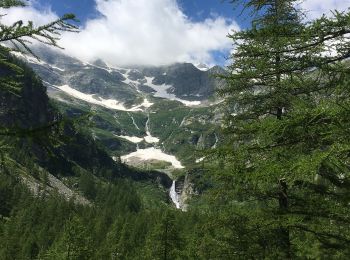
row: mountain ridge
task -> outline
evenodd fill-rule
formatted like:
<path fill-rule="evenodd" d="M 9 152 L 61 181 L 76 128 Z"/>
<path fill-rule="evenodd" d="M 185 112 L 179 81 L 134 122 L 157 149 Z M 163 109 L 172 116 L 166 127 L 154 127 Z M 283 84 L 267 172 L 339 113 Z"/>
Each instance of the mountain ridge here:
<path fill-rule="evenodd" d="M 67 85 L 86 94 L 91 94 L 98 95 L 102 98 L 117 98 L 127 105 L 138 99 L 143 95 L 158 96 L 153 93 L 162 92 L 158 97 L 181 101 L 186 105 L 186 101 L 197 101 L 194 104 L 188 103 L 187 104 L 195 105 L 212 97 L 215 93 L 215 90 L 223 83 L 211 76 L 213 70 L 219 69 L 225 71 L 221 68 L 216 66 L 205 71 L 200 70 L 194 65 L 190 63 L 179 63 L 163 66 L 136 66 L 133 68 L 110 67 L 100 59 L 92 63 L 83 62 L 57 51 L 47 48 L 41 47 L 34 50 L 40 58 L 40 61 L 28 56 L 16 54 L 21 58 L 27 61 L 40 76 L 44 79 L 48 86 L 52 85 L 57 86 Z"/>
<path fill-rule="evenodd" d="M 90 112 L 97 113 L 93 120 L 96 126 L 91 132 L 110 149 L 112 157 L 124 156 L 139 149 L 146 149 L 152 147 L 159 148 L 168 155 L 175 155 L 181 160 L 194 165 L 201 156 L 195 152 L 200 147 L 213 147 L 219 134 L 215 129 L 220 112 L 216 99 L 211 94 L 219 82 L 208 76 L 213 72 L 224 71 L 219 67 L 214 67 L 206 71 L 199 70 L 191 63 L 181 63 L 158 67 L 150 67 L 140 66 L 136 68 L 111 68 L 100 59 L 92 63 L 84 63 L 62 54 L 57 55 L 46 48 L 42 53 L 45 59 L 39 61 L 27 60 L 32 68 L 44 79 L 49 90 L 49 94 L 65 112 L 70 115 Z M 147 133 L 155 133 L 159 142 L 147 143 Z M 191 94 L 187 89 L 196 84 L 200 87 L 193 90 Z M 147 118 L 152 120 L 148 131 L 146 124 Z M 186 85 L 187 81 L 191 85 Z"/>

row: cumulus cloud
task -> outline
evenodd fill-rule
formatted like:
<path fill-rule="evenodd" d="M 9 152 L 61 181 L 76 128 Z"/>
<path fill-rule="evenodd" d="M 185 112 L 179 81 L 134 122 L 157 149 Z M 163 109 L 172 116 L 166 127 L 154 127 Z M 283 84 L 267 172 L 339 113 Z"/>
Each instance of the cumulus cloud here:
<path fill-rule="evenodd" d="M 231 41 L 225 36 L 233 29 L 238 30 L 239 26 L 232 20 L 218 16 L 209 18 L 201 22 L 194 22 L 183 13 L 176 0 L 95 0 L 97 10 L 101 15 L 97 18 L 89 20 L 82 26 L 80 34 L 64 33 L 59 44 L 64 47 L 67 53 L 84 61 L 92 61 L 96 59 L 102 59 L 107 63 L 113 65 L 159 65 L 185 61 L 211 64 L 215 63 L 214 52 L 226 51 L 230 49 Z M 20 18 L 24 20 L 32 20 L 37 26 L 58 18 L 50 9 L 38 10 L 30 6 L 25 8 L 13 8 L 9 10 L 3 10 L 8 14 L 0 20 L 7 24 L 15 22 Z"/>
<path fill-rule="evenodd" d="M 19 20 L 19 19 L 25 21 L 23 22 L 33 21 L 33 23 L 37 26 L 43 25 L 57 19 L 58 17 L 51 9 L 47 8 L 39 10 L 35 9 L 30 3 L 30 5 L 24 8 L 20 7 L 14 7 L 10 9 L 6 9 L 0 8 L 0 14 L 5 16 L 0 17 L 0 22 L 4 24 L 10 25 Z"/>
<path fill-rule="evenodd" d="M 305 10 L 307 11 L 307 18 L 310 19 L 314 19 L 319 17 L 323 15 L 323 14 L 327 15 L 331 15 L 331 12 L 335 10 L 342 11 L 346 11 L 349 9 L 350 5 L 350 0 L 306 0 L 301 3 L 301 7 Z"/>
<path fill-rule="evenodd" d="M 67 53 L 84 61 L 92 61 L 96 59 L 102 59 L 107 63 L 115 66 L 126 65 L 159 65 L 185 61 L 197 63 L 201 62 L 209 64 L 216 64 L 214 52 L 228 53 L 232 46 L 232 42 L 225 36 L 232 30 L 239 30 L 239 26 L 234 20 L 218 16 L 213 16 L 201 22 L 195 22 L 185 15 L 179 6 L 177 0 L 95 0 L 97 12 L 101 13 L 99 17 L 89 20 L 81 26 L 81 32 L 77 34 L 67 33 L 63 34 L 60 43 Z M 7 13 L 0 21 L 9 24 L 21 19 L 34 21 L 37 26 L 56 19 L 57 15 L 49 9 L 36 9 L 31 5 L 25 8 L 12 8 L 8 10 L 1 10 L 0 14 Z M 346 10 L 350 5 L 350 0 L 306 0 L 301 3 L 301 7 L 308 11 L 308 18 L 312 19 L 320 16 L 324 13 L 329 14 L 333 9 Z"/>
<path fill-rule="evenodd" d="M 99 58 L 110 64 L 117 65 L 158 65 L 184 61 L 214 63 L 214 57 L 210 54 L 214 51 L 226 50 L 230 48 L 230 42 L 226 36 L 231 29 L 238 29 L 238 25 L 234 22 L 221 17 L 210 18 L 202 22 L 192 22 L 181 10 L 175 0 L 96 0 L 96 7 L 101 17 L 88 21 L 78 35 L 68 34 L 63 37 L 61 43 L 66 49 L 68 53 L 81 59 L 89 61 Z"/>

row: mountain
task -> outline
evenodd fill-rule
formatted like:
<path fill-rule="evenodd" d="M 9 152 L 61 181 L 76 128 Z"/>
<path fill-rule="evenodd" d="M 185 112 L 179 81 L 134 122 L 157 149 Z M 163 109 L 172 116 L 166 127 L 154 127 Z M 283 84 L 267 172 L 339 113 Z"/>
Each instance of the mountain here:
<path fill-rule="evenodd" d="M 167 175 L 158 171 L 144 171 L 129 167 L 118 160 L 113 160 L 99 141 L 92 138 L 85 125 L 86 121 L 71 119 L 61 113 L 49 98 L 41 79 L 25 64 L 5 52 L 0 54 L 7 63 L 0 66 L 0 76 L 4 79 L 16 78 L 15 85 L 8 88 L 0 87 L 0 226 L 0 259 L 109 259 L 122 250 L 124 259 L 136 259 L 140 253 L 151 248 L 147 244 L 155 244 L 162 239 L 153 236 L 165 218 L 182 214 L 173 208 L 168 197 L 168 192 L 174 183 Z M 185 229 L 180 224 L 172 227 L 180 232 Z M 189 226 L 194 226 L 194 222 L 188 220 Z"/>
<path fill-rule="evenodd" d="M 123 68 L 109 66 L 99 59 L 92 63 L 86 63 L 65 55 L 61 52 L 44 47 L 38 47 L 34 50 L 40 58 L 40 60 L 30 57 L 17 54 L 28 62 L 33 68 L 44 80 L 48 85 L 55 86 L 59 86 L 66 85 L 85 94 L 92 94 L 104 99 L 113 98 L 127 106 L 136 105 L 139 101 L 143 101 L 142 97 L 146 94 L 152 93 L 154 97 L 159 97 L 182 102 L 186 105 L 194 105 L 211 97 L 220 85 L 219 81 L 212 77 L 212 68 L 205 71 L 199 69 L 192 64 L 188 63 L 179 63 L 167 66 L 153 67 L 145 67 Z M 192 103 L 189 101 L 197 101 Z"/>
<path fill-rule="evenodd" d="M 92 130 L 94 137 L 100 141 L 109 151 L 111 156 L 116 157 L 120 156 L 128 163 L 139 166 L 143 164 L 145 160 L 132 160 L 130 153 L 141 151 L 133 157 L 142 157 L 145 150 L 155 153 L 154 158 L 149 158 L 149 161 L 161 159 L 179 169 L 181 163 L 186 166 L 195 165 L 197 160 L 201 158 L 201 149 L 213 147 L 219 142 L 220 134 L 218 130 L 222 114 L 218 105 L 220 101 L 214 96 L 215 91 L 222 83 L 212 75 L 218 73 L 224 73 L 223 69 L 217 66 L 204 71 L 189 63 L 179 63 L 166 66 L 154 67 L 118 68 L 109 66 L 101 60 L 97 60 L 93 63 L 85 63 L 56 51 L 46 48 L 39 48 L 35 50 L 41 60 L 36 60 L 31 57 L 20 55 L 34 70 L 43 80 L 49 91 L 49 95 L 61 112 L 72 117 L 92 113 L 91 120 L 93 124 Z M 163 152 L 163 160 L 159 155 Z M 175 154 L 176 158 L 169 157 Z"/>
<path fill-rule="evenodd" d="M 209 66 L 203 63 L 200 63 L 195 65 L 199 70 L 206 71 L 210 69 Z"/>
<path fill-rule="evenodd" d="M 95 141 L 78 123 L 66 118 L 53 106 L 46 93 L 46 88 L 42 83 L 41 79 L 36 76 L 33 71 L 22 62 L 6 54 L 6 59 L 16 66 L 16 70 L 2 66 L 0 70 L 0 75 L 5 78 L 18 75 L 19 70 L 21 74 L 17 79 L 19 86 L 14 91 L 0 90 L 0 111 L 1 134 L 4 138 L 0 143 L 8 153 L 2 153 L 2 161 L 7 156 L 6 161 L 10 168 L 22 168 L 18 173 L 20 178 L 26 183 L 37 193 L 47 183 L 52 190 L 58 189 L 64 196 L 73 197 L 80 197 L 79 201 L 86 201 L 79 193 L 77 187 L 61 182 L 66 178 L 78 178 L 85 174 L 91 174 L 102 180 L 114 180 L 120 178 L 127 178 L 139 181 L 149 181 L 163 185 L 166 189 L 170 188 L 172 182 L 170 178 L 164 174 L 154 171 L 144 172 L 130 168 L 120 162 L 113 160 L 102 145 Z M 46 174 L 46 181 L 42 180 L 39 173 Z"/>
<path fill-rule="evenodd" d="M 207 99 L 213 96 L 216 89 L 220 86 L 220 82 L 212 76 L 213 70 L 209 69 L 205 71 L 199 69 L 191 63 L 179 63 L 168 66 L 141 69 L 142 74 L 153 79 L 151 83 L 158 85 L 169 86 L 167 90 L 167 94 L 174 94 L 178 98 L 185 100 L 194 101 L 202 101 Z"/>
<path fill-rule="evenodd" d="M 91 63 L 82 62 L 52 49 L 40 47 L 34 50 L 41 60 L 26 56 L 16 54 L 24 61 L 39 75 L 48 89 L 48 93 L 55 107 L 63 114 L 74 120 L 80 117 L 88 116 L 89 124 L 85 129 L 108 153 L 117 162 L 121 161 L 142 170 L 162 172 L 174 179 L 180 179 L 185 176 L 187 185 L 182 185 L 183 181 L 173 185 L 177 187 L 192 187 L 188 189 L 176 189 L 183 206 L 188 193 L 193 193 L 192 185 L 198 178 L 195 168 L 200 168 L 206 149 L 214 148 L 219 144 L 221 135 L 219 128 L 223 114 L 219 105 L 220 101 L 214 94 L 216 89 L 223 84 L 212 75 L 219 73 L 225 73 L 223 69 L 217 66 L 207 70 L 201 70 L 189 63 L 179 63 L 166 66 L 124 68 L 107 66 L 101 59 Z M 193 173 L 192 177 L 188 175 L 189 171 Z"/>

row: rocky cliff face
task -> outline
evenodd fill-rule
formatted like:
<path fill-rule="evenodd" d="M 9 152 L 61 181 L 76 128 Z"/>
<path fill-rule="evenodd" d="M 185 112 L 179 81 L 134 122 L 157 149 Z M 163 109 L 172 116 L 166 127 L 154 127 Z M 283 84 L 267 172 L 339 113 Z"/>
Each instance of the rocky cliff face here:
<path fill-rule="evenodd" d="M 183 176 L 179 177 L 173 184 L 174 185 L 173 190 L 170 191 L 170 196 L 172 199 L 177 208 L 181 209 L 183 211 L 187 211 L 188 207 L 188 200 L 192 197 L 198 193 L 195 190 L 194 184 L 190 181 L 190 176 L 188 173 Z"/>
<path fill-rule="evenodd" d="M 46 89 L 38 78 L 33 74 L 32 70 L 25 66 L 19 61 L 9 56 L 8 55 L 9 62 L 15 62 L 22 70 L 18 77 L 18 72 L 6 66 L 0 66 L 0 77 L 5 78 L 14 77 L 20 82 L 19 86 L 12 91 L 5 90 L 0 88 L 0 123 L 2 127 L 9 128 L 18 128 L 23 129 L 36 128 L 44 125 L 53 120 L 55 115 L 52 109 L 49 105 L 49 100 L 46 93 Z"/>
<path fill-rule="evenodd" d="M 136 103 L 146 94 L 151 94 L 157 97 L 165 98 L 180 99 L 187 101 L 202 101 L 212 97 L 216 90 L 222 83 L 211 75 L 219 70 L 224 70 L 219 67 L 215 67 L 207 70 L 200 69 L 189 63 L 179 63 L 167 66 L 151 67 L 140 67 L 128 68 L 110 67 L 102 61 L 98 60 L 92 63 L 85 63 L 48 48 L 41 47 L 35 50 L 41 60 L 40 62 L 27 56 L 22 56 L 45 81 L 48 86 L 58 86 L 67 85 L 86 94 L 93 94 L 105 98 L 114 98 L 119 101 L 130 105 Z"/>
<path fill-rule="evenodd" d="M 0 66 L 0 76 L 5 77 L 15 77 L 20 86 L 13 91 L 4 88 L 0 88 L 0 123 L 4 131 L 11 133 L 8 137 L 12 147 L 10 154 L 12 158 L 20 163 L 31 160 L 55 176 L 73 176 L 77 173 L 76 169 L 79 168 L 92 173 L 96 176 L 111 179 L 121 177 L 127 177 L 137 180 L 153 180 L 167 187 L 171 186 L 171 180 L 167 175 L 156 172 L 150 172 L 146 173 L 134 170 L 119 162 L 115 162 L 96 141 L 85 132 L 80 131 L 73 121 L 64 118 L 52 105 L 46 93 L 46 88 L 32 70 L 23 63 L 11 56 L 8 56 L 8 61 L 17 65 L 17 70 L 12 70 L 4 66 Z"/>
<path fill-rule="evenodd" d="M 49 90 L 49 94 L 55 104 L 63 114 L 73 118 L 88 113 L 93 114 L 89 119 L 93 126 L 87 129 L 92 135 L 94 140 L 87 139 L 83 136 L 75 136 L 75 143 L 81 144 L 74 147 L 68 146 L 58 153 L 65 154 L 62 158 L 50 163 L 53 167 L 66 166 L 64 172 L 68 173 L 72 165 L 64 162 L 66 158 L 93 171 L 96 165 L 106 165 L 103 175 L 127 175 L 136 180 L 152 179 L 162 183 L 166 187 L 170 188 L 173 181 L 162 172 L 172 175 L 174 163 L 185 167 L 183 174 L 188 169 L 198 166 L 203 156 L 201 151 L 215 147 L 220 140 L 220 133 L 218 129 L 220 124 L 222 111 L 219 105 L 220 101 L 213 95 L 216 89 L 221 86 L 221 82 L 214 78 L 212 74 L 224 72 L 219 66 L 211 69 L 202 67 L 198 68 L 191 63 L 179 63 L 168 66 L 123 68 L 111 67 L 100 60 L 90 63 L 85 63 L 46 48 L 37 50 L 41 60 L 37 61 L 25 56 L 21 56 L 40 76 Z M 187 197 L 193 193 L 193 186 L 187 178 L 176 183 L 179 198 L 182 204 L 186 204 Z M 95 142 L 102 144 L 112 158 L 118 159 L 119 170 L 109 171 L 113 164 L 108 156 L 99 154 Z M 130 171 L 119 161 L 147 170 L 147 174 L 140 174 L 136 170 Z"/>
<path fill-rule="evenodd" d="M 179 63 L 168 66 L 149 68 L 144 68 L 140 70 L 147 76 L 153 77 L 153 83 L 157 85 L 166 85 L 171 86 L 168 90 L 168 92 L 174 94 L 178 97 L 188 100 L 204 100 L 214 95 L 215 90 L 220 86 L 220 82 L 212 76 L 213 70 L 209 69 L 210 70 L 204 71 L 200 70 L 191 63 Z"/>

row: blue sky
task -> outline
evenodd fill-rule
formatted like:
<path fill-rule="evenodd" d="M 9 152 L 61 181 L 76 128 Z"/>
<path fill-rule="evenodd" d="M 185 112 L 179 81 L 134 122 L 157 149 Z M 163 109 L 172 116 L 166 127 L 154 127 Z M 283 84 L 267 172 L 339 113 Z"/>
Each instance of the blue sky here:
<path fill-rule="evenodd" d="M 239 11 L 235 10 L 234 5 L 227 0 L 177 0 L 178 3 L 182 11 L 192 20 L 198 22 L 202 21 L 209 17 L 213 15 L 218 15 L 237 20 L 241 26 L 247 26 L 249 23 L 248 19 L 243 17 L 239 15 Z M 36 6 L 42 8 L 43 6 L 50 7 L 58 14 L 62 15 L 65 13 L 74 13 L 81 21 L 83 24 L 87 19 L 91 19 L 96 17 L 100 14 L 96 11 L 95 4 L 95 0 L 37 0 Z"/>
<path fill-rule="evenodd" d="M 245 27 L 250 23 L 243 16 L 239 16 L 239 11 L 234 10 L 234 6 L 229 1 L 217 0 L 177 0 L 178 6 L 182 13 L 187 16 L 188 20 L 194 23 L 201 23 L 209 18 L 214 19 L 218 17 L 230 20 L 234 20 L 238 23 L 240 27 Z M 80 21 L 80 26 L 84 27 L 87 21 L 98 18 L 102 15 L 96 9 L 96 0 L 79 0 L 75 1 L 69 0 L 37 0 L 34 2 L 34 6 L 38 9 L 49 8 L 55 13 L 60 16 L 66 13 L 74 13 Z M 207 58 L 198 58 L 191 54 L 188 54 L 189 59 L 188 61 L 200 63 L 200 62 L 207 63 L 212 63 L 209 65 L 219 64 L 221 65 L 225 63 L 230 52 L 227 43 L 225 47 L 218 47 L 218 49 L 210 48 L 206 50 Z M 229 31 L 227 29 L 226 35 Z"/>
<path fill-rule="evenodd" d="M 80 34 L 63 34 L 60 43 L 65 49 L 66 53 L 82 60 L 90 62 L 100 58 L 111 65 L 117 66 L 132 65 L 162 65 L 179 62 L 205 63 L 209 65 L 224 65 L 233 45 L 226 35 L 234 30 L 239 30 L 249 27 L 250 19 L 247 13 L 240 15 L 241 9 L 224 0 L 30 0 L 34 4 L 28 7 L 9 10 L 7 15 L 1 19 L 11 22 L 16 21 L 20 18 L 24 20 L 32 20 L 37 25 L 49 22 L 66 13 L 75 13 L 80 21 L 79 25 L 81 30 Z M 315 18 L 335 8 L 345 11 L 350 5 L 350 0 L 303 0 L 302 7 L 310 11 L 307 15 L 309 19 Z"/>
<path fill-rule="evenodd" d="M 57 0 L 39 0 L 35 2 L 34 6 L 35 6 L 39 9 L 40 9 L 44 7 L 52 8 L 52 10 L 60 16 L 66 13 L 74 13 L 80 19 L 82 23 L 89 19 L 96 17 L 98 13 L 95 8 L 95 1 L 93 0 Z"/>
<path fill-rule="evenodd" d="M 233 7 L 228 1 L 218 0 L 88 0 L 32 0 L 33 6 L 36 10 L 49 10 L 57 16 L 61 16 L 66 13 L 74 13 L 80 21 L 79 25 L 82 30 L 82 37 L 63 41 L 64 46 L 70 54 L 88 61 L 99 58 L 105 59 L 112 64 L 114 60 L 127 65 L 133 63 L 144 65 L 159 65 L 176 62 L 206 63 L 210 65 L 224 64 L 229 54 L 231 45 L 226 36 L 233 29 L 237 30 L 244 25 L 244 19 L 240 19 Z M 85 50 L 79 47 L 78 41 L 90 42 Z M 130 47 L 135 51 L 139 55 L 131 55 Z M 119 46 L 120 53 L 116 50 L 110 52 L 115 46 Z M 133 24 L 126 16 L 131 17 L 135 20 Z M 134 12 L 132 5 L 136 10 L 137 15 L 133 18 Z M 107 37 L 107 33 L 100 32 L 106 30 L 111 37 Z M 105 44 L 111 40 L 115 41 L 109 45 Z M 139 30 L 140 23 L 145 29 Z M 154 39 L 149 39 L 151 35 L 155 35 Z M 164 25 L 156 20 L 164 21 Z M 137 20 L 141 16 L 143 20 Z M 152 12 L 153 16 L 148 15 Z M 238 23 L 239 18 L 242 22 Z M 135 35 L 144 35 L 139 37 Z"/>

